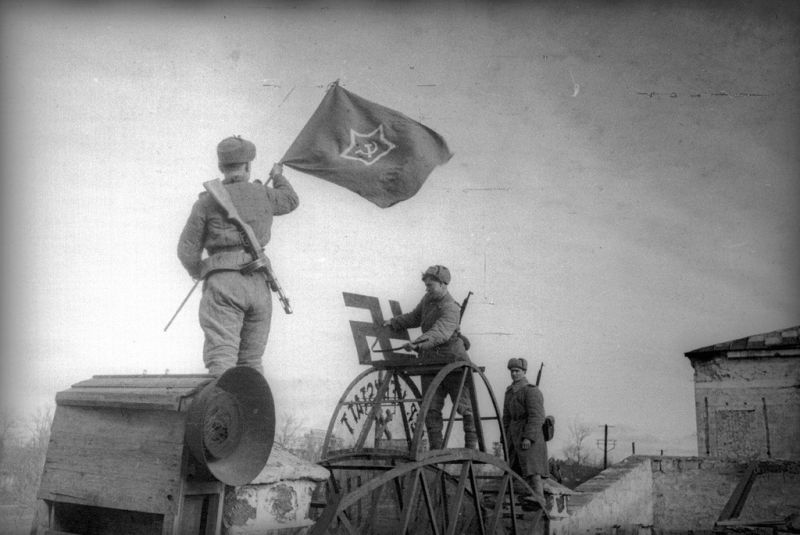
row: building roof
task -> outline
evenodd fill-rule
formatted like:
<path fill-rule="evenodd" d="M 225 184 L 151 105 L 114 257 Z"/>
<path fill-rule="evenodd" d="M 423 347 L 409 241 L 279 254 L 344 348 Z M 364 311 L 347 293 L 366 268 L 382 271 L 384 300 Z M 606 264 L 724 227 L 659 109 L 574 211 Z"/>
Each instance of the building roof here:
<path fill-rule="evenodd" d="M 719 343 L 690 351 L 684 354 L 689 358 L 706 358 L 716 354 L 729 353 L 729 356 L 748 357 L 783 356 L 800 356 L 800 341 L 797 336 L 800 331 L 800 325 L 796 326 Z"/>

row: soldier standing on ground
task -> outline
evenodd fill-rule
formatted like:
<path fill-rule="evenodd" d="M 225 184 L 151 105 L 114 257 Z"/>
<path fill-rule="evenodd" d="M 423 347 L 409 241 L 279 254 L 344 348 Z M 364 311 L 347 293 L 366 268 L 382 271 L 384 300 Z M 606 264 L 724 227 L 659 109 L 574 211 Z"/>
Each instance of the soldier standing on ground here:
<path fill-rule="evenodd" d="M 545 416 L 542 394 L 538 387 L 528 382 L 526 377 L 527 361 L 523 358 L 511 358 L 507 365 L 513 382 L 505 391 L 502 422 L 508 444 L 509 464 L 512 469 L 523 477 L 533 489 L 533 494 L 529 499 L 533 502 L 544 506 L 543 478 L 548 476 L 548 460 L 546 443 L 543 431 Z"/>
<path fill-rule="evenodd" d="M 225 212 L 208 193 L 203 192 L 195 203 L 179 239 L 178 257 L 192 278 L 204 280 L 199 312 L 199 320 L 205 336 L 203 355 L 205 365 L 211 375 L 218 376 L 228 369 L 237 365 L 250 366 L 263 374 L 262 358 L 268 340 L 272 310 L 271 293 L 264 275 L 260 270 L 244 275 L 240 269 L 253 260 L 238 229 L 226 216 Z M 236 136 L 222 140 L 217 148 L 219 170 L 225 175 L 222 183 L 229 193 L 242 220 L 252 228 L 262 248 L 270 239 L 273 216 L 286 214 L 298 207 L 298 197 L 290 184 L 282 174 L 282 166 L 276 163 L 269 174 L 274 186 L 263 185 L 259 180 L 250 182 L 251 162 L 255 159 L 256 147 L 252 142 Z M 204 248 L 209 255 L 202 259 Z"/>
<path fill-rule="evenodd" d="M 422 361 L 434 359 L 447 362 L 470 361 L 459 330 L 461 308 L 448 292 L 448 285 L 451 280 L 450 272 L 446 267 L 439 265 L 429 267 L 421 276 L 426 288 L 426 292 L 421 301 L 411 312 L 394 317 L 383 324 L 397 330 L 420 327 L 423 333 L 415 340 L 405 344 L 404 349 L 418 352 Z M 461 372 L 455 372 L 448 375 L 436 391 L 425 421 L 431 451 L 443 448 L 443 430 L 442 410 L 445 400 L 448 395 L 462 418 L 465 437 L 465 447 L 473 449 L 477 448 L 477 437 L 468 387 L 465 381 L 460 399 L 456 400 L 461 379 Z M 422 391 L 423 395 L 428 391 L 436 374 L 421 374 Z"/>

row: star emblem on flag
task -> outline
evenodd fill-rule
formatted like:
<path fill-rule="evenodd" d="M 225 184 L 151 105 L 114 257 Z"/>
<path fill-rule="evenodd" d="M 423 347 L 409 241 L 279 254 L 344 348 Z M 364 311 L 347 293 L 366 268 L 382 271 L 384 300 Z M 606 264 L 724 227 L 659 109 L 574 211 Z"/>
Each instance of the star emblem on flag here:
<path fill-rule="evenodd" d="M 376 162 L 393 150 L 397 145 L 386 139 L 382 123 L 376 129 L 367 134 L 360 133 L 351 128 L 350 131 L 350 145 L 340 154 L 343 158 L 360 161 L 366 165 L 369 166 Z"/>
<path fill-rule="evenodd" d="M 367 100 L 345 89 L 335 82 L 328 89 L 322 101 L 280 161 L 287 166 L 346 188 L 360 195 L 381 208 L 387 208 L 416 194 L 436 166 L 446 163 L 452 156 L 444 139 L 437 132 L 397 111 Z"/>

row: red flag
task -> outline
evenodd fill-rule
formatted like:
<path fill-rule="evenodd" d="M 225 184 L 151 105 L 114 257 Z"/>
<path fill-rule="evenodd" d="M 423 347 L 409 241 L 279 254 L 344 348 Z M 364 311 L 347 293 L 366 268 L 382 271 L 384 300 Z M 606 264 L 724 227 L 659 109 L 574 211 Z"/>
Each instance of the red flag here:
<path fill-rule="evenodd" d="M 347 188 L 383 208 L 389 207 L 414 195 L 435 167 L 448 161 L 452 155 L 444 139 L 434 131 L 398 112 L 362 98 L 344 89 L 334 82 L 319 106 L 285 154 L 281 162 L 290 167 Z"/>

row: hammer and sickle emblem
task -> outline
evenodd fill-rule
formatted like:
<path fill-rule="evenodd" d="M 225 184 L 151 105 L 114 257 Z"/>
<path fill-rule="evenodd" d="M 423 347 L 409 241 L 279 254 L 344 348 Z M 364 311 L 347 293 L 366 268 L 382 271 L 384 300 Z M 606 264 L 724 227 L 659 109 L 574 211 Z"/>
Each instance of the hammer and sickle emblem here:
<path fill-rule="evenodd" d="M 355 154 L 360 154 L 364 155 L 366 159 L 372 159 L 374 154 L 379 150 L 378 145 L 372 142 L 365 143 L 359 148 L 355 150 Z"/>
<path fill-rule="evenodd" d="M 339 155 L 344 158 L 359 161 L 368 166 L 370 166 L 393 150 L 397 145 L 385 137 L 383 123 L 376 128 L 367 134 L 360 133 L 351 128 L 350 131 L 350 141 L 349 146 Z"/>

